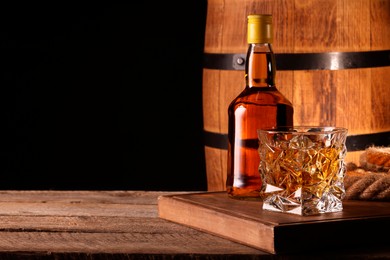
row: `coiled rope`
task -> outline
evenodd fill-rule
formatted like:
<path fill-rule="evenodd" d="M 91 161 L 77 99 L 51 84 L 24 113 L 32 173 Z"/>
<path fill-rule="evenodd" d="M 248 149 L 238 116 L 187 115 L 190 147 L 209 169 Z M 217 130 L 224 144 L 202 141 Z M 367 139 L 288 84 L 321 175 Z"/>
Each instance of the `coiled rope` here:
<path fill-rule="evenodd" d="M 363 169 L 355 169 L 355 170 L 347 172 L 344 178 L 344 185 L 346 192 L 345 199 L 352 200 L 361 200 L 384 201 L 390 201 L 390 174 L 388 173 L 367 171 Z"/>

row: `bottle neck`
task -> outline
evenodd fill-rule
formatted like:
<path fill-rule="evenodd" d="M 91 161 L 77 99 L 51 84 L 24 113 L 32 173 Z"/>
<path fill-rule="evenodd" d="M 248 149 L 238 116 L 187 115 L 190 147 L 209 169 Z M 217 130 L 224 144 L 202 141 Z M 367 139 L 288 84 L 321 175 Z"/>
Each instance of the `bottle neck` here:
<path fill-rule="evenodd" d="M 247 61 L 245 67 L 245 75 L 246 85 L 249 87 L 275 87 L 275 78 L 276 68 L 275 57 L 270 43 L 250 43 L 248 46 L 247 57 Z"/>

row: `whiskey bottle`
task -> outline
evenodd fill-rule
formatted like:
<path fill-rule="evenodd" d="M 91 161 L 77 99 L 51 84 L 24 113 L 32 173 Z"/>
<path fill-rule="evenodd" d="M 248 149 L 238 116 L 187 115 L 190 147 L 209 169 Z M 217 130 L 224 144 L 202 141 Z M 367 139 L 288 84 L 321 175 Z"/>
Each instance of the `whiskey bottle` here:
<path fill-rule="evenodd" d="M 264 14 L 253 14 L 247 16 L 247 39 L 248 45 L 245 68 L 245 87 L 241 93 L 231 102 L 228 108 L 228 160 L 226 185 L 228 196 L 235 199 L 260 200 L 261 178 L 258 170 L 260 159 L 258 152 L 258 144 L 257 129 L 268 128 L 279 126 L 293 126 L 293 108 L 292 104 L 277 88 L 275 84 L 275 75 L 276 71 L 275 56 L 272 48 L 273 36 L 272 15 Z"/>

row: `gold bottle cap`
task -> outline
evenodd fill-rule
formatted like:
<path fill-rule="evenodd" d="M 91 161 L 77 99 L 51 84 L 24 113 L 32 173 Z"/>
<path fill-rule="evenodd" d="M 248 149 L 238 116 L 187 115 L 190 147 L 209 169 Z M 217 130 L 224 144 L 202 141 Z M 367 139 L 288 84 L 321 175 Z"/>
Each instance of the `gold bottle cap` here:
<path fill-rule="evenodd" d="M 248 15 L 248 19 L 247 38 L 248 43 L 272 43 L 273 41 L 272 17 L 272 15 L 268 14 L 267 14 L 251 14 L 253 15 Z"/>

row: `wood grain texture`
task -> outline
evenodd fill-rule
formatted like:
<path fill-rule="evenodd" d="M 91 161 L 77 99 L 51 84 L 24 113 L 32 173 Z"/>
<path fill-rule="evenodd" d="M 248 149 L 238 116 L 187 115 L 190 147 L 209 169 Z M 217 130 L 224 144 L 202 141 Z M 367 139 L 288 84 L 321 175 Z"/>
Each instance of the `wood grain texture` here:
<path fill-rule="evenodd" d="M 246 35 L 246 16 L 251 13 L 268 13 L 273 15 L 274 31 L 274 53 L 356 52 L 380 50 L 390 50 L 390 0 L 259 0 L 208 0 L 204 52 L 221 54 L 228 53 L 246 53 L 247 48 Z M 331 125 L 349 128 L 349 135 L 358 135 L 390 131 L 390 89 L 387 84 L 390 80 L 390 66 L 384 67 L 335 70 L 276 71 L 276 86 L 294 105 L 294 124 L 299 125 Z M 203 109 L 204 131 L 227 134 L 228 120 L 227 110 L 230 103 L 245 87 L 244 71 L 223 70 L 203 68 Z M 226 153 L 206 153 L 207 177 L 213 179 L 208 185 L 208 191 L 217 191 L 221 189 L 219 183 L 225 182 L 223 173 Z M 347 154 L 346 161 L 358 164 L 361 151 L 352 151 Z"/>
<path fill-rule="evenodd" d="M 215 255 L 230 255 L 239 256 L 252 255 L 269 256 L 264 252 L 258 250 L 162 219 L 158 217 L 157 200 L 159 196 L 170 194 L 182 194 L 187 192 L 105 191 L 0 191 L 0 259 L 16 258 L 41 259 L 45 258 L 66 259 L 91 259 L 95 258 L 136 259 L 142 258 L 151 259 L 190 258 L 193 254 L 207 257 Z"/>

